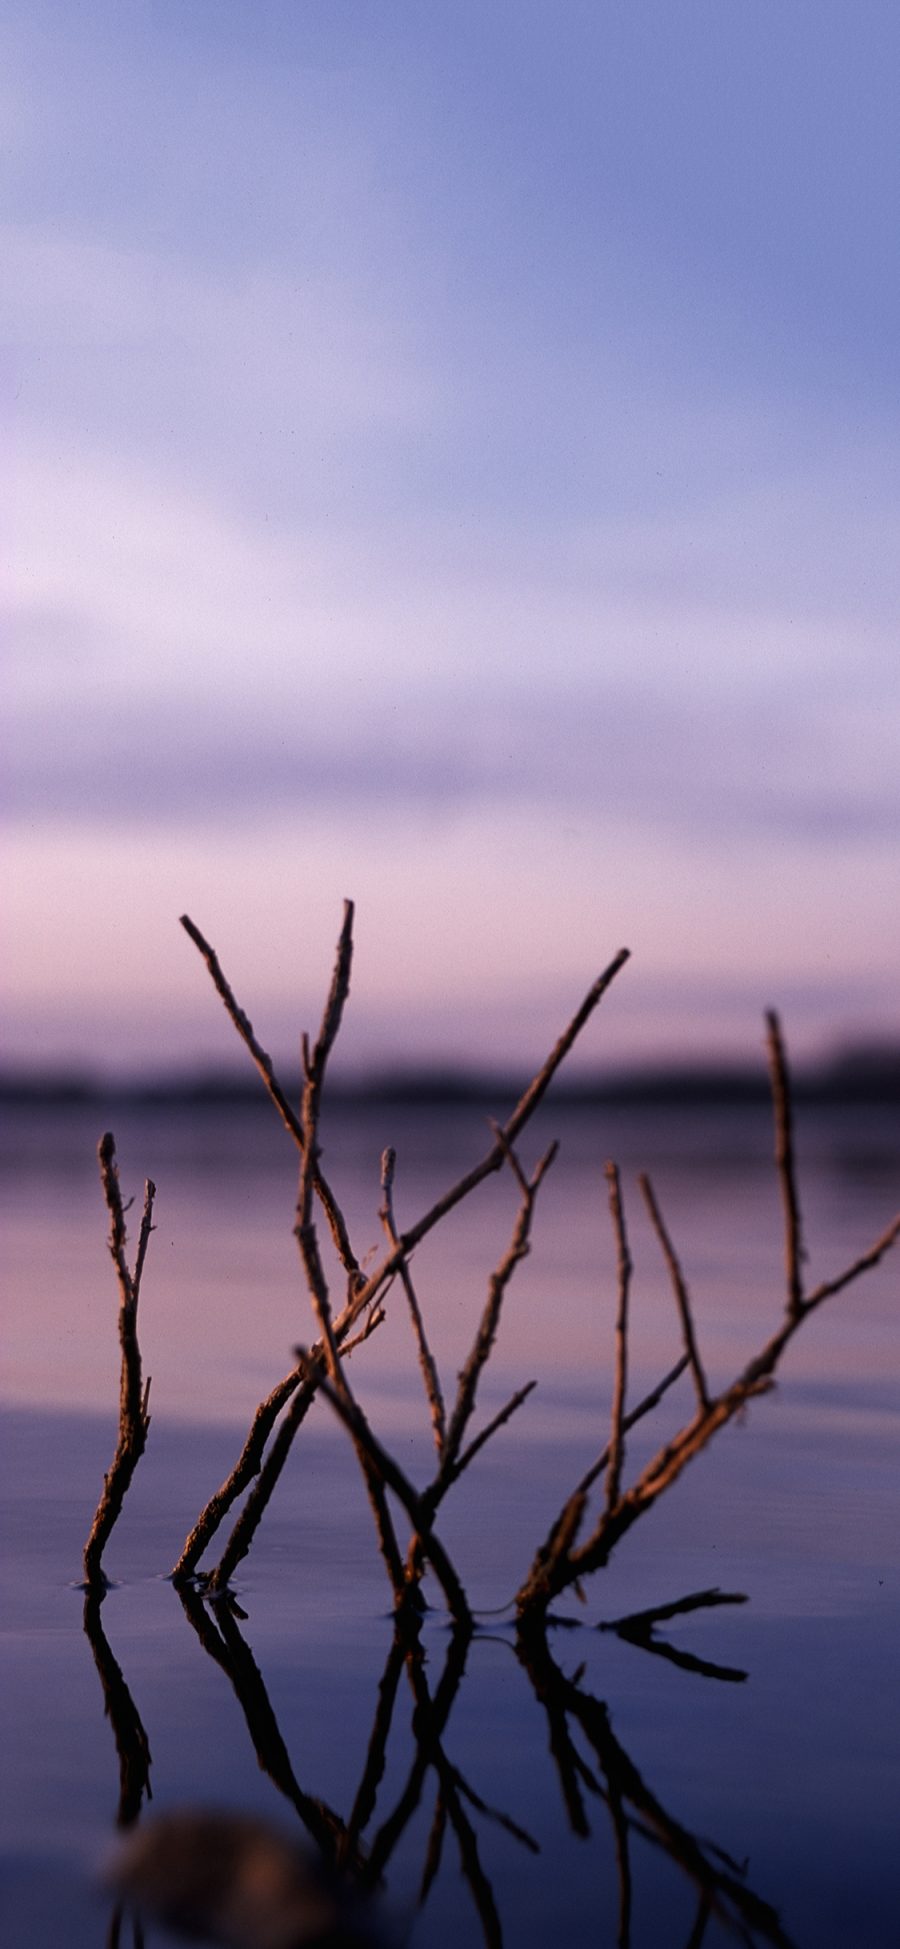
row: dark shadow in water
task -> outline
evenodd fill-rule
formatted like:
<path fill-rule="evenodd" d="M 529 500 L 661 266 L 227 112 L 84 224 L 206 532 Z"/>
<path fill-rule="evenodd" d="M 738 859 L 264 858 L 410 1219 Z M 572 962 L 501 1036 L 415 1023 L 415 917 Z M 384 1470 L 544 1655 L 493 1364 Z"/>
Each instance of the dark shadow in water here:
<path fill-rule="evenodd" d="M 502 1943 L 502 1929 L 493 1888 L 481 1861 L 477 1832 L 468 1810 L 497 1823 L 529 1852 L 540 1852 L 537 1841 L 506 1814 L 486 1803 L 447 1754 L 442 1740 L 464 1675 L 470 1636 L 459 1629 L 451 1637 L 441 1678 L 433 1694 L 427 1682 L 425 1653 L 417 1637 L 395 1638 L 391 1656 L 403 1660 L 413 1701 L 412 1728 L 415 1751 L 407 1781 L 395 1806 L 373 1838 L 368 1873 L 370 1880 L 380 1879 L 394 1849 L 419 1806 L 429 1772 L 436 1776 L 436 1798 L 420 1883 L 419 1906 L 423 1907 L 437 1878 L 448 1826 L 456 1839 L 462 1876 L 470 1890 L 485 1942 L 491 1948 Z"/>
<path fill-rule="evenodd" d="M 237 1624 L 238 1606 L 224 1599 L 208 1609 L 194 1588 L 184 1587 L 177 1591 L 184 1611 L 204 1650 L 228 1676 L 244 1717 L 259 1766 L 296 1811 L 322 1856 L 329 1862 L 337 1862 L 347 1832 L 343 1821 L 325 1801 L 305 1793 L 298 1783 L 261 1674 L 252 1653 Z"/>
<path fill-rule="evenodd" d="M 87 1590 L 84 1601 L 83 1622 L 103 1691 L 104 1711 L 112 1727 L 119 1763 L 120 1790 L 115 1825 L 126 1829 L 138 1819 L 144 1799 L 152 1799 L 150 1780 L 151 1756 L 148 1738 L 139 1713 L 128 1686 L 103 1630 L 101 1612 L 105 1590 Z"/>
<path fill-rule="evenodd" d="M 573 1680 L 566 1677 L 551 1655 L 545 1633 L 519 1639 L 518 1654 L 547 1717 L 550 1749 L 572 1830 L 587 1837 L 591 1831 L 585 1795 L 590 1794 L 606 1805 L 612 1823 L 619 1877 L 619 1946 L 629 1949 L 632 1888 L 630 1840 L 633 1834 L 662 1849 L 697 1887 L 700 1906 L 686 1949 L 701 1941 L 710 1917 L 715 1915 L 749 1944 L 758 1941 L 790 1949 L 790 1938 L 783 1932 L 777 1912 L 746 1885 L 740 1866 L 715 1845 L 693 1834 L 663 1808 L 613 1733 L 607 1705 L 582 1689 L 580 1672 Z M 575 1734 L 591 1751 L 587 1760 Z"/>
<path fill-rule="evenodd" d="M 126 1916 L 125 1904 L 119 1903 L 113 1911 L 106 1939 L 105 1949 L 124 1949 L 125 1939 L 123 1935 L 123 1929 L 126 1919 L 130 1922 L 130 1932 L 132 1949 L 145 1949 L 145 1938 L 140 1915 L 136 1912 L 132 1912 Z"/>
<path fill-rule="evenodd" d="M 452 1835 L 486 1949 L 502 1949 L 503 1930 L 499 1904 L 482 1858 L 478 1824 L 498 1823 L 519 1845 L 536 1854 L 540 1843 L 507 1815 L 487 1803 L 446 1751 L 447 1730 L 464 1678 L 472 1634 L 457 1629 L 450 1634 L 437 1684 L 429 1683 L 426 1653 L 415 1625 L 395 1629 L 378 1689 L 374 1717 L 361 1776 L 346 1819 L 299 1784 L 259 1667 L 240 1628 L 241 1613 L 233 1601 L 210 1603 L 188 1586 L 177 1594 L 200 1645 L 227 1677 L 239 1705 L 259 1764 L 299 1817 L 328 1871 L 364 1897 L 377 1930 L 377 1915 L 371 1900 L 382 1887 L 391 1858 L 420 1808 L 433 1775 L 434 1800 L 419 1880 L 419 1907 L 427 1903 L 442 1865 L 448 1835 Z M 691 1832 L 662 1806 L 614 1735 L 607 1705 L 584 1689 L 582 1670 L 569 1679 L 552 1656 L 545 1631 L 519 1637 L 515 1651 L 547 1721 L 549 1749 L 570 1827 L 580 1837 L 592 1833 L 591 1803 L 601 1803 L 611 1824 L 618 1882 L 617 1949 L 630 1949 L 635 1889 L 634 1842 L 660 1850 L 696 1888 L 698 1906 L 684 1949 L 699 1949 L 713 1918 L 745 1943 L 791 1948 L 775 1910 L 748 1886 L 743 1869 L 714 1844 Z M 150 1747 L 131 1695 L 101 1628 L 99 1596 L 87 1596 L 84 1625 L 102 1682 L 105 1708 L 113 1726 L 120 1766 L 119 1827 L 133 1826 L 149 1790 Z M 705 1591 L 606 1626 L 640 1647 L 671 1657 L 694 1673 L 718 1679 L 746 1677 L 653 1640 L 653 1628 L 662 1620 L 715 1603 L 742 1600 Z M 392 1732 L 407 1720 L 400 1707 L 406 1675 L 413 1752 L 406 1779 L 393 1805 L 377 1818 Z M 119 1905 L 110 1920 L 106 1949 L 122 1949 L 125 1910 Z M 140 1921 L 132 1918 L 134 1949 L 141 1949 Z"/>
<path fill-rule="evenodd" d="M 105 1586 L 86 1589 L 82 1621 L 102 1687 L 105 1714 L 112 1727 L 119 1764 L 119 1799 L 116 1814 L 116 1826 L 123 1830 L 132 1827 L 138 1820 L 144 1800 L 153 1799 L 150 1782 L 151 1756 L 148 1738 L 135 1702 L 103 1629 L 101 1611 L 106 1591 Z M 123 1929 L 126 1919 L 125 1906 L 119 1902 L 112 1911 L 106 1939 L 106 1949 L 124 1949 Z M 144 1937 L 140 1916 L 130 1915 L 132 1949 L 144 1949 Z"/>
<path fill-rule="evenodd" d="M 599 1624 L 597 1630 L 614 1633 L 622 1640 L 668 1661 L 680 1668 L 696 1675 L 724 1682 L 741 1683 L 747 1680 L 748 1674 L 745 1670 L 716 1663 L 657 1638 L 656 1630 L 659 1625 L 681 1615 L 702 1609 L 748 1602 L 745 1594 L 723 1592 L 714 1588 L 692 1593 L 680 1599 Z"/>

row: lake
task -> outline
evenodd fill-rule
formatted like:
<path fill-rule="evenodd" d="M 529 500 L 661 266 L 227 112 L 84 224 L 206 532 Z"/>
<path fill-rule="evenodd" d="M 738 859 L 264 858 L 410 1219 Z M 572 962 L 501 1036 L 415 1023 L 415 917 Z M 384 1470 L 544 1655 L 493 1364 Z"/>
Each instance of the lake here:
<path fill-rule="evenodd" d="M 140 1337 L 153 1417 L 147 1448 L 104 1558 L 113 1583 L 102 1604 L 84 1604 L 81 1550 L 115 1444 L 118 1391 L 117 1298 L 96 1165 L 98 1112 L 89 1105 L 23 1107 L 7 1120 L 1 1163 L 6 1301 L 2 1449 L 4 1619 L 2 1903 L 5 1941 L 18 1947 L 171 1941 L 161 1927 L 118 1912 L 99 1875 L 119 1825 L 194 1804 L 263 1815 L 353 1860 L 390 1938 L 436 1949 L 452 1943 L 692 1945 L 744 1940 L 894 1949 L 900 1909 L 900 1281 L 897 1252 L 809 1320 L 785 1353 L 777 1387 L 720 1434 L 561 1613 L 542 1651 L 517 1646 L 511 1601 L 550 1522 L 609 1434 L 617 1276 L 602 1165 L 619 1159 L 634 1266 L 628 1400 L 637 1401 L 677 1359 L 682 1345 L 668 1276 L 634 1182 L 649 1169 L 685 1271 L 710 1388 L 725 1384 L 774 1331 L 784 1304 L 781 1216 L 768 1116 L 760 1106 L 581 1109 L 548 1100 L 520 1145 L 529 1168 L 552 1135 L 561 1151 L 537 1199 L 532 1250 L 511 1283 L 472 1429 L 529 1380 L 539 1385 L 459 1482 L 437 1524 L 478 1614 L 474 1639 L 461 1647 L 432 1588 L 419 1651 L 393 1647 L 390 1597 L 355 1456 L 324 1401 L 314 1403 L 226 1607 L 181 1598 L 166 1576 L 198 1511 L 234 1462 L 255 1404 L 290 1367 L 293 1344 L 316 1337 L 292 1235 L 296 1172 L 291 1144 L 270 1109 L 119 1105 L 114 1125 L 134 1236 L 145 1174 L 159 1187 L 140 1310 Z M 490 1136 L 473 1106 L 397 1107 L 336 1108 L 324 1125 L 325 1168 L 342 1201 L 359 1256 L 381 1254 L 379 1152 L 397 1147 L 396 1216 L 405 1227 L 485 1149 Z M 895 1110 L 818 1105 L 799 1114 L 798 1137 L 809 1284 L 838 1272 L 881 1233 L 899 1201 L 900 1141 Z M 507 1171 L 484 1185 L 415 1252 L 415 1283 L 448 1393 L 516 1219 L 517 1190 Z M 385 1323 L 351 1358 L 351 1380 L 376 1432 L 420 1484 L 434 1457 L 403 1292 L 392 1288 Z M 714 1587 L 748 1601 L 676 1614 L 646 1643 L 595 1626 Z M 686 1376 L 632 1435 L 627 1479 L 693 1410 Z"/>

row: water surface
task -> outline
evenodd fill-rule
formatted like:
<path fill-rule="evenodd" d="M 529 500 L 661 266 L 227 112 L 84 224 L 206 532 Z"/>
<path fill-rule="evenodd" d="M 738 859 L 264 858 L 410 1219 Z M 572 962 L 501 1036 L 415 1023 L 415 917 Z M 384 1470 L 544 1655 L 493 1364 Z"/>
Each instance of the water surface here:
<path fill-rule="evenodd" d="M 123 1745 L 128 1817 L 195 1801 L 259 1812 L 301 1828 L 313 1802 L 350 1822 L 386 1677 L 397 1687 L 377 1795 L 359 1845 L 383 1867 L 381 1899 L 396 1929 L 414 1944 L 592 1942 L 680 1945 L 731 1939 L 696 1879 L 696 1845 L 746 1892 L 745 1926 L 804 1945 L 893 1945 L 900 1892 L 900 1804 L 898 1486 L 900 1479 L 900 1314 L 897 1269 L 888 1262 L 810 1321 L 786 1356 L 780 1388 L 727 1431 L 634 1532 L 549 1644 L 554 1669 L 528 1672 L 517 1653 L 507 1605 L 550 1518 L 607 1435 L 616 1280 L 601 1166 L 608 1153 L 620 1157 L 635 1263 L 632 1400 L 680 1351 L 671 1294 L 633 1185 L 636 1169 L 649 1166 L 689 1276 L 710 1383 L 722 1384 L 775 1327 L 782 1302 L 780 1215 L 764 1112 L 553 1112 L 523 1144 L 529 1163 L 552 1133 L 563 1145 L 538 1207 L 533 1252 L 510 1289 L 498 1349 L 484 1382 L 482 1419 L 527 1379 L 540 1385 L 449 1501 L 440 1526 L 482 1618 L 460 1674 L 441 1614 L 425 1622 L 425 1665 L 392 1670 L 388 1595 L 354 1458 L 317 1402 L 236 1585 L 242 1616 L 189 1618 L 165 1576 L 199 1507 L 233 1462 L 255 1402 L 289 1366 L 292 1343 L 313 1334 L 291 1234 L 295 1165 L 289 1142 L 268 1114 L 131 1110 L 117 1128 L 123 1187 L 138 1194 L 146 1172 L 160 1189 L 141 1307 L 141 1336 L 155 1410 L 148 1447 L 106 1559 L 116 1585 L 86 1625 L 78 1581 L 82 1543 L 114 1444 L 117 1391 L 116 1297 L 94 1160 L 95 1113 L 30 1110 L 7 1135 L 2 1189 L 7 1281 L 3 1434 L 4 1596 L 4 1939 L 13 1944 L 104 1944 L 114 1918 L 93 1877 L 121 1814 Z M 887 1115 L 810 1111 L 799 1132 L 811 1280 L 837 1271 L 881 1230 L 897 1201 L 897 1139 Z M 397 1144 L 399 1222 L 409 1222 L 486 1144 L 471 1109 L 430 1116 L 375 1107 L 326 1127 L 326 1166 L 344 1201 L 359 1250 L 380 1250 L 378 1160 L 384 1142 Z M 515 1189 L 495 1179 L 416 1256 L 415 1278 L 449 1387 L 516 1215 Z M 429 1471 L 428 1428 L 399 1292 L 391 1295 L 387 1325 L 354 1357 L 353 1379 L 376 1427 L 420 1481 Z M 681 1617 L 658 1634 L 682 1663 L 591 1628 L 605 1620 L 715 1584 L 750 1601 Z M 449 1808 L 439 1867 L 421 1915 L 417 1905 L 440 1797 Z M 451 1702 L 424 1764 L 412 1733 L 440 1697 Z M 660 1413 L 660 1435 L 691 1411 L 685 1382 Z M 615 1786 L 629 1783 L 626 1891 Z M 628 1457 L 635 1468 L 659 1436 L 645 1424 Z M 422 1777 L 407 1821 L 392 1820 L 418 1767 Z M 135 1721 L 146 1737 L 150 1772 L 135 1763 Z"/>

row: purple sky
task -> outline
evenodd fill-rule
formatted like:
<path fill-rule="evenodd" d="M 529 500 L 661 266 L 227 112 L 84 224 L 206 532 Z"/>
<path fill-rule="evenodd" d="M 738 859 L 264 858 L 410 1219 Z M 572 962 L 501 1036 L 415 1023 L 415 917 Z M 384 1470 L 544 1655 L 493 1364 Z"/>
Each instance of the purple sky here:
<path fill-rule="evenodd" d="M 216 944 L 267 1044 L 287 1055 L 318 1016 L 345 893 L 359 903 L 358 950 L 345 1061 L 536 1061 L 598 969 L 625 943 L 635 951 L 584 1051 L 591 1062 L 755 1050 L 762 1006 L 776 1001 L 799 1053 L 896 1030 L 900 702 L 897 672 L 900 149 L 895 132 L 900 16 L 887 0 L 856 10 L 824 0 L 534 4 L 517 0 L 425 8 L 412 0 L 64 5 L 8 0 L 0 33 L 8 174 L 1 307 L 11 470 L 3 607 L 8 648 L 6 1049 L 16 1063 L 128 1069 L 238 1058 L 177 917 L 186 907 Z"/>

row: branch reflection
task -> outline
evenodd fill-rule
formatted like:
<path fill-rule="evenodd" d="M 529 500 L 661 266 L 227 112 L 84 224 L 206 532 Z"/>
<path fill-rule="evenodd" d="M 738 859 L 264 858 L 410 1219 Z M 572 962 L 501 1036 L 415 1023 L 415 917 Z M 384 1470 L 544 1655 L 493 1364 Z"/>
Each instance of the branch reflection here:
<path fill-rule="evenodd" d="M 115 1819 L 116 1828 L 127 1830 L 137 1822 L 144 1801 L 153 1798 L 150 1783 L 151 1755 L 148 1738 L 135 1702 L 103 1629 L 101 1610 L 107 1590 L 106 1584 L 86 1588 L 83 1612 L 83 1625 L 102 1687 L 104 1712 L 112 1727 L 119 1764 L 119 1796 Z M 123 1931 L 126 1918 L 124 1905 L 118 1902 L 111 1913 L 105 1949 L 123 1949 Z M 131 1949 L 144 1949 L 144 1936 L 140 1916 L 131 1915 Z"/>
<path fill-rule="evenodd" d="M 241 1627 L 246 1617 L 233 1600 L 211 1602 L 187 1585 L 177 1595 L 198 1643 L 227 1679 L 243 1717 L 258 1764 L 302 1823 L 309 1844 L 304 1850 L 263 1821 L 193 1808 L 147 1823 L 123 1854 L 118 1892 L 137 1904 L 133 1942 L 140 1949 L 140 1912 L 192 1929 L 239 1949 L 296 1949 L 310 1934 L 302 1918 L 310 1909 L 322 1943 L 382 1940 L 381 1902 L 391 1865 L 404 1841 L 403 1879 L 416 1885 L 418 1911 L 435 1899 L 450 1837 L 485 1949 L 503 1949 L 503 1882 L 490 1868 L 486 1832 L 497 1827 L 531 1856 L 540 1853 L 540 1841 L 512 1814 L 493 1805 L 447 1748 L 453 1714 L 478 1637 L 457 1627 L 443 1640 L 436 1682 L 430 1672 L 436 1642 L 414 1622 L 395 1627 L 378 1686 L 362 1771 L 345 1816 L 298 1778 L 260 1669 Z M 546 1630 L 501 1640 L 514 1654 L 546 1719 L 548 1751 L 570 1828 L 577 1836 L 590 1837 L 598 1803 L 610 1824 L 616 1871 L 614 1914 L 591 1918 L 591 1932 L 606 1924 L 620 1949 L 632 1949 L 643 1848 L 661 1852 L 696 1890 L 696 1911 L 683 1949 L 698 1949 L 714 1922 L 747 1943 L 791 1949 L 775 1909 L 748 1886 L 743 1871 L 727 1854 L 691 1831 L 662 1805 L 613 1732 L 608 1706 L 585 1687 L 583 1668 L 569 1678 L 551 1653 Z M 100 1624 L 100 1598 L 86 1599 L 85 1621 L 121 1763 L 117 1826 L 133 1826 L 149 1789 L 150 1745 Z M 720 1597 L 702 1593 L 609 1627 L 636 1645 L 665 1655 L 673 1649 L 652 1639 L 655 1622 Z M 733 1679 L 746 1675 L 679 1653 L 678 1661 L 700 1675 Z M 124 1911 L 117 1907 L 110 1924 L 107 1949 L 120 1946 Z M 267 1907 L 264 1925 L 252 1907 L 261 1887 Z"/>

